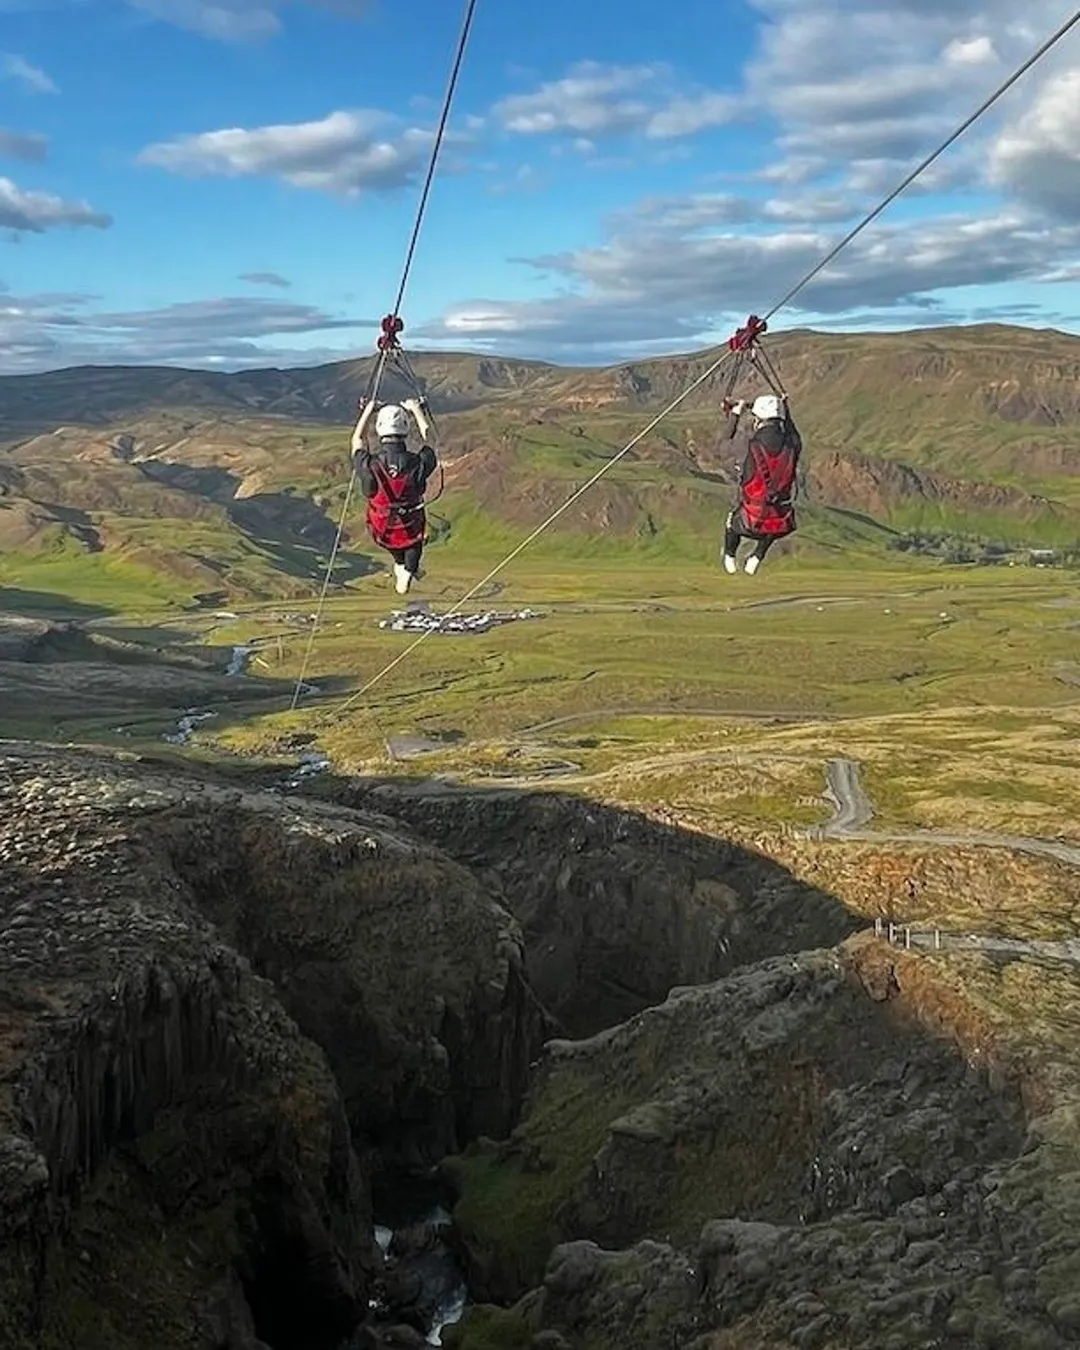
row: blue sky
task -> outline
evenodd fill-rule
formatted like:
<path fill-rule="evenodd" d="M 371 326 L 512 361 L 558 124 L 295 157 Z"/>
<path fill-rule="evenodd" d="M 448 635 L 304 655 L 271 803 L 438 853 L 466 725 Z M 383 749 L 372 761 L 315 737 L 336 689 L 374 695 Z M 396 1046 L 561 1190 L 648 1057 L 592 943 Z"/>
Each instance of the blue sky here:
<path fill-rule="evenodd" d="M 685 0 L 675 8 L 644 0 L 480 0 L 442 163 L 403 311 L 413 343 L 576 362 L 605 362 L 692 348 L 723 338 L 750 309 L 764 310 L 1071 11 L 1072 1 L 1031 0 L 1022 16 L 1003 0 Z M 166 363 L 227 369 L 365 355 L 394 294 L 462 12 L 459 0 L 292 0 L 0 0 L 0 373 L 18 373 L 88 362 Z M 776 325 L 880 329 L 997 319 L 1080 330 L 1080 29 L 778 320 Z"/>

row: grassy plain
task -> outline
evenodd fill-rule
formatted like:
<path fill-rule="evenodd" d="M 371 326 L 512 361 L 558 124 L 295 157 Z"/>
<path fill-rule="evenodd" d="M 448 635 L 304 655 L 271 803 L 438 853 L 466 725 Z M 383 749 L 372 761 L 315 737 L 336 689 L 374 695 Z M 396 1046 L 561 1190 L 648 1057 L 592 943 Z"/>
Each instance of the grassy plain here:
<path fill-rule="evenodd" d="M 70 595 L 92 607 L 111 599 L 116 611 L 89 621 L 97 634 L 169 651 L 209 642 L 219 676 L 232 645 L 251 645 L 257 688 L 235 681 L 169 697 L 176 684 L 164 669 L 157 670 L 152 699 L 133 684 L 126 718 L 123 692 L 102 708 L 84 698 L 42 713 L 7 699 L 0 709 L 0 733 L 157 744 L 186 706 L 213 707 L 218 715 L 195 729 L 194 749 L 268 757 L 295 754 L 296 737 L 309 737 L 343 769 L 462 774 L 487 780 L 542 779 L 635 803 L 767 827 L 800 827 L 825 819 L 823 767 L 828 758 L 844 754 L 860 761 L 879 827 L 999 830 L 1073 838 L 1080 809 L 1080 595 L 1069 572 L 1022 567 L 963 567 L 862 555 L 846 566 L 808 565 L 778 552 L 756 578 L 728 577 L 713 565 L 632 556 L 565 560 L 524 555 L 464 611 L 533 607 L 541 617 L 507 624 L 481 635 L 430 635 L 349 707 L 350 695 L 416 642 L 416 636 L 380 630 L 378 623 L 401 605 L 384 574 L 363 579 L 326 600 L 305 669 L 314 600 L 233 606 L 234 620 L 191 611 L 133 584 L 110 591 L 93 567 L 64 579 Z M 498 555 L 490 548 L 465 548 L 431 549 L 428 575 L 410 598 L 445 612 L 484 574 Z M 302 672 L 320 690 L 289 710 L 293 687 Z M 48 594 L 24 592 L 23 611 L 42 613 Z"/>

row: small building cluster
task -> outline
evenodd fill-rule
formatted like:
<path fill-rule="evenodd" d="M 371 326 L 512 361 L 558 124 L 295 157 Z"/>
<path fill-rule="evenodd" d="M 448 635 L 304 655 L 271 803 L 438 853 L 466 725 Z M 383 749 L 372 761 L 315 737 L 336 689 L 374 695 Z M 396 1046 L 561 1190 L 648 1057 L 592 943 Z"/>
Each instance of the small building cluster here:
<path fill-rule="evenodd" d="M 431 632 L 462 634 L 482 633 L 501 625 L 515 621 L 539 618 L 540 614 L 528 608 L 517 611 L 485 611 L 480 613 L 443 616 L 436 615 L 419 608 L 411 608 L 406 611 L 394 611 L 389 619 L 381 620 L 378 627 L 398 632 Z"/>

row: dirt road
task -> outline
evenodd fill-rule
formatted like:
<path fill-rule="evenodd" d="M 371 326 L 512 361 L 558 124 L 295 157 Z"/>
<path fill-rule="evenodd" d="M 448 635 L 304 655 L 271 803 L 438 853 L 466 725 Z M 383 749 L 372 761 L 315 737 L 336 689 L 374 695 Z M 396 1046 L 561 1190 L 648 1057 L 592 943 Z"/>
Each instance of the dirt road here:
<path fill-rule="evenodd" d="M 1060 861 L 1080 868 L 1080 848 L 1056 840 L 987 832 L 956 833 L 932 830 L 904 832 L 874 831 L 865 828 L 873 818 L 872 805 L 862 786 L 858 763 L 849 759 L 834 759 L 827 766 L 827 797 L 834 805 L 834 816 L 828 823 L 803 831 L 804 837 L 812 839 L 841 839 L 874 843 L 916 843 L 934 847 L 982 847 L 1001 848 Z"/>

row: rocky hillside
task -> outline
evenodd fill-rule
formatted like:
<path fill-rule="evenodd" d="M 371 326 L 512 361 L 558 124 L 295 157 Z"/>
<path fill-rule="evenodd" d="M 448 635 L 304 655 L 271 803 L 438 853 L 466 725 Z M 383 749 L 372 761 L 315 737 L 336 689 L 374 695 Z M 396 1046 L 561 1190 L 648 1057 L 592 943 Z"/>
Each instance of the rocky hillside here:
<path fill-rule="evenodd" d="M 347 430 L 371 366 L 366 359 L 310 369 L 219 374 L 143 368 L 90 368 L 0 379 L 0 555 L 35 569 L 95 557 L 123 563 L 135 588 L 156 576 L 186 595 L 224 588 L 239 596 L 307 593 L 321 574 L 342 500 Z M 883 547 L 897 530 L 932 529 L 1025 545 L 1073 543 L 1080 534 L 1080 340 L 1052 332 L 984 326 L 896 335 L 779 334 L 771 341 L 808 446 L 803 528 L 794 546 Z M 439 509 L 441 546 L 465 549 L 535 524 L 639 430 L 645 418 L 699 376 L 716 352 L 601 369 L 575 369 L 462 355 L 418 354 L 414 366 L 440 417 L 448 487 Z M 599 535 L 619 546 L 699 552 L 729 500 L 736 447 L 718 441 L 717 402 L 726 381 L 721 372 L 556 524 L 565 550 Z M 377 566 L 358 518 L 350 520 L 339 579 L 360 578 Z"/>
<path fill-rule="evenodd" d="M 1078 986 L 1074 972 L 955 968 L 856 938 L 838 950 L 765 963 L 710 988 L 676 992 L 665 1004 L 590 1042 L 549 1045 L 526 1120 L 507 1145 L 476 1147 L 458 1164 L 459 1220 L 477 1282 L 504 1302 L 534 1286 L 513 1308 L 477 1308 L 449 1342 L 463 1350 L 485 1345 L 708 1350 L 760 1347 L 1009 1346 L 1065 1350 L 1080 1334 L 1080 1254 L 1073 1229 L 1076 1191 L 1055 1178 L 1058 1160 L 1077 1157 L 1071 1114 L 1076 1065 L 1062 1073 L 1058 1029 L 1016 1035 L 1016 1001 L 1032 996 L 1075 1026 Z"/>
<path fill-rule="evenodd" d="M 238 792 L 177 768 L 6 744 L 0 764 L 0 976 L 3 1059 L 0 1092 L 0 1343 L 12 1350 L 254 1347 L 255 1337 L 277 1350 L 335 1346 L 366 1317 L 383 1265 L 372 1231 L 372 1181 L 432 1162 L 479 1133 L 502 1135 L 512 1122 L 546 1023 L 523 975 L 521 935 L 513 920 L 467 871 L 378 817 Z"/>
<path fill-rule="evenodd" d="M 287 798 L 251 769 L 244 787 L 198 767 L 7 742 L 0 752 L 0 1344 L 18 1350 L 402 1350 L 422 1346 L 433 1321 L 432 1270 L 463 1269 L 475 1305 L 443 1342 L 471 1350 L 744 1350 L 761 1345 L 919 1350 L 931 1343 L 1064 1349 L 1080 1335 L 1080 1255 L 1075 1224 L 1080 983 L 1071 966 L 900 951 L 865 934 L 859 912 L 760 852 L 572 797 L 341 782 L 323 789 L 333 801 Z M 436 1167 L 455 1195 L 454 1220 L 400 1227 L 395 1218 L 418 1183 L 437 1194 Z"/>

